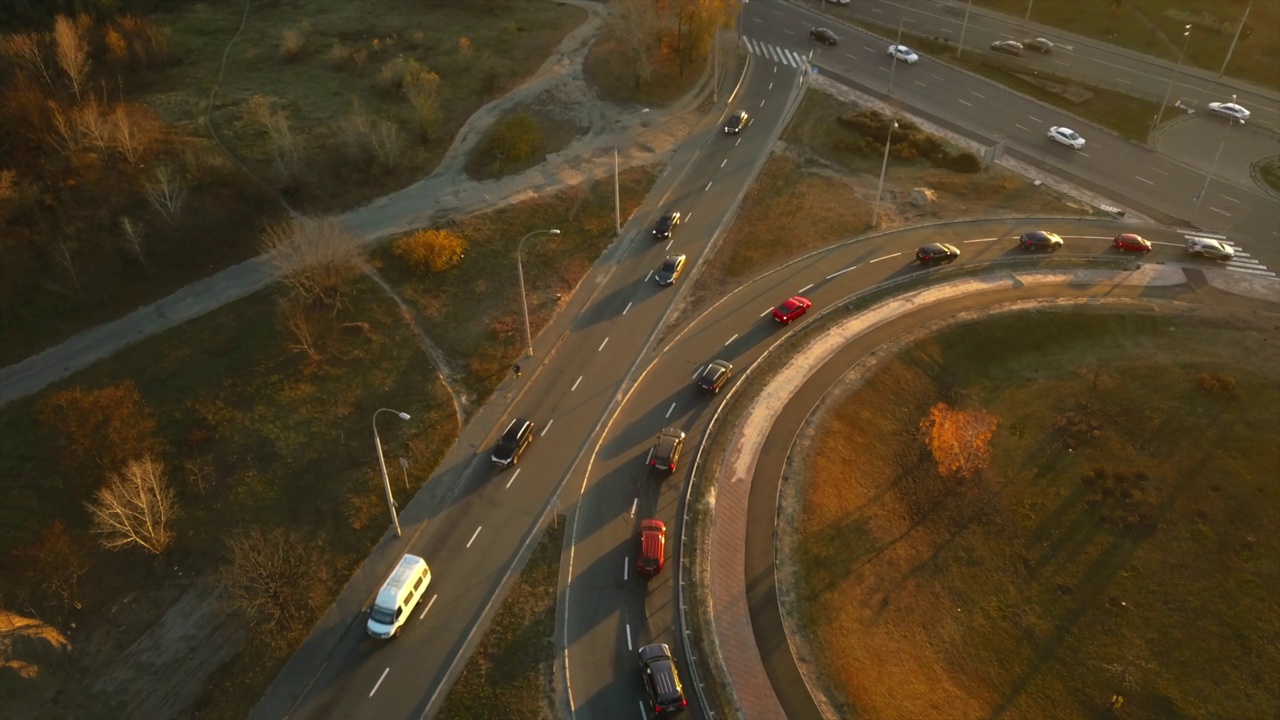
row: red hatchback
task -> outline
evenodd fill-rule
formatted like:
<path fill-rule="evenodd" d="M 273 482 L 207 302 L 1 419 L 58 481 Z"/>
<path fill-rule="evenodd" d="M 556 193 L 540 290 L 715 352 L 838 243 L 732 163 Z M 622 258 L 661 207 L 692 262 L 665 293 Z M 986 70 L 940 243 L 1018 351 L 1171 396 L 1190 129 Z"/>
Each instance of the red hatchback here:
<path fill-rule="evenodd" d="M 801 296 L 796 296 L 789 299 L 773 310 L 773 316 L 774 320 L 785 325 L 798 318 L 804 315 L 808 309 L 812 307 L 812 302 L 806 298 Z"/>
<path fill-rule="evenodd" d="M 646 519 L 641 522 L 640 529 L 640 550 L 637 562 L 637 572 L 646 575 L 657 575 L 663 569 L 665 558 L 665 540 L 666 532 L 664 523 L 655 519 Z"/>
<path fill-rule="evenodd" d="M 1113 246 L 1117 249 L 1123 252 L 1131 252 L 1146 253 L 1152 251 L 1152 246 L 1150 242 L 1144 238 L 1136 234 L 1130 233 L 1123 233 L 1116 236 L 1113 241 Z"/>

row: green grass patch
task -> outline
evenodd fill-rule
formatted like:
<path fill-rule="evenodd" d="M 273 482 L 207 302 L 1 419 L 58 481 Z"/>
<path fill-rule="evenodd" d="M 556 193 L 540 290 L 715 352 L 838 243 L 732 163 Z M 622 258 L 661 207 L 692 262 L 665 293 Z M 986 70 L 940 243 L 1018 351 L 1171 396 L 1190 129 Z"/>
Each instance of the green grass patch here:
<path fill-rule="evenodd" d="M 514 720 L 539 720 L 555 716 L 550 702 L 553 680 L 555 609 L 566 518 L 558 516 L 555 523 L 548 528 L 497 612 L 487 632 L 451 690 L 438 716 L 443 720 L 477 720 L 481 718 L 499 718 Z"/>
<path fill-rule="evenodd" d="M 1258 175 L 1266 185 L 1274 191 L 1280 194 L 1280 157 L 1274 157 L 1260 162 L 1256 165 Z"/>
<path fill-rule="evenodd" d="M 482 140 L 469 155 L 466 165 L 466 173 L 475 180 L 485 180 L 517 174 L 545 162 L 547 156 L 564 149 L 586 129 L 571 121 L 556 115 L 536 102 L 528 106 L 514 110 L 490 127 Z"/>
<path fill-rule="evenodd" d="M 1280 631 L 1272 600 L 1280 591 L 1280 522 L 1271 510 L 1279 500 L 1280 450 L 1256 432 L 1280 422 L 1280 348 L 1274 322 L 1209 310 L 1129 311 L 1100 308 L 1019 312 L 953 326 L 909 346 L 877 368 L 860 389 L 830 403 L 807 460 L 809 470 L 797 546 L 802 614 L 826 673 L 852 717 L 923 718 L 939 707 L 965 717 L 1103 717 L 1113 696 L 1124 697 L 1120 718 L 1271 717 L 1280 709 L 1276 695 L 1262 691 L 1269 668 L 1280 667 L 1280 649 L 1266 639 Z M 969 480 L 942 477 L 919 432 L 919 422 L 937 402 L 993 413 L 999 420 L 987 469 Z"/>

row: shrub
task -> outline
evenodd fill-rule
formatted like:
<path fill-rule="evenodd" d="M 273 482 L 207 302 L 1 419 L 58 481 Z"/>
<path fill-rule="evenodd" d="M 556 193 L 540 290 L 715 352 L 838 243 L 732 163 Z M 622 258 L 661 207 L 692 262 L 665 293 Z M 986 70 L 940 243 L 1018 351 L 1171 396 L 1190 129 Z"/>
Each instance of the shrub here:
<path fill-rule="evenodd" d="M 972 152 L 964 151 L 949 156 L 946 160 L 940 163 L 941 166 L 949 170 L 960 173 L 975 173 L 980 172 L 983 168 L 982 160 Z"/>
<path fill-rule="evenodd" d="M 416 270 L 439 273 L 457 266 L 464 259 L 467 244 L 465 240 L 452 232 L 445 230 L 432 229 L 419 231 L 399 239 L 393 244 L 393 252 Z"/>
<path fill-rule="evenodd" d="M 503 119 L 492 127 L 482 144 L 483 152 L 494 157 L 521 160 L 529 158 L 542 141 L 541 132 L 533 118 L 527 114 L 522 112 Z"/>
<path fill-rule="evenodd" d="M 383 88 L 389 90 L 398 90 L 402 87 L 407 67 L 405 60 L 400 57 L 396 57 L 382 66 L 379 70 L 377 76 L 377 83 Z"/>
<path fill-rule="evenodd" d="M 283 31 L 279 50 L 280 58 L 287 62 L 292 62 L 300 57 L 305 45 L 305 37 L 301 30 L 294 28 L 288 28 Z"/>
<path fill-rule="evenodd" d="M 349 46 L 341 42 L 337 42 L 330 47 L 328 54 L 328 59 L 335 69 L 344 70 L 350 66 L 353 62 L 353 49 Z"/>

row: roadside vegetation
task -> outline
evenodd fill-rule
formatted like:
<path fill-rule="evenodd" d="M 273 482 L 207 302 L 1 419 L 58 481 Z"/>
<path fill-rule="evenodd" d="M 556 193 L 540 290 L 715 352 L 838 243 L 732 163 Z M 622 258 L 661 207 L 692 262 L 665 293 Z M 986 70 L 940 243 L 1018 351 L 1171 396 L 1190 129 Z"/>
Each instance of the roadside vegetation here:
<path fill-rule="evenodd" d="M 1255 164 L 1257 174 L 1265 184 L 1275 192 L 1280 194 L 1280 157 L 1272 157 Z"/>
<path fill-rule="evenodd" d="M 828 401 L 806 461 L 809 472 L 796 532 L 801 620 L 844 715 L 870 718 L 918 718 L 944 707 L 963 716 L 1092 717 L 1271 717 L 1279 708 L 1275 694 L 1261 691 L 1280 659 L 1273 601 L 1280 589 L 1280 526 L 1275 517 L 1280 451 L 1250 430 L 1280 422 L 1280 360 L 1274 323 L 1217 310 L 1137 311 L 1101 308 L 1020 312 L 967 322 L 922 338 L 879 366 L 850 394 Z"/>

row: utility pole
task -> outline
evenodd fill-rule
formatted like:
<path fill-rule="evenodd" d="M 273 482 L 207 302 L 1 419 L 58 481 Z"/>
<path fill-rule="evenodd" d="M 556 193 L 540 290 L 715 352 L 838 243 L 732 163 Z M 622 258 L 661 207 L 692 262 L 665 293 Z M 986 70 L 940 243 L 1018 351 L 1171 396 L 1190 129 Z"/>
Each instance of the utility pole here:
<path fill-rule="evenodd" d="M 1235 47 L 1243 29 L 1254 0 L 1250 0 L 1245 10 L 1241 20 L 1234 35 L 1217 78 L 1222 78 L 1224 74 Z"/>

